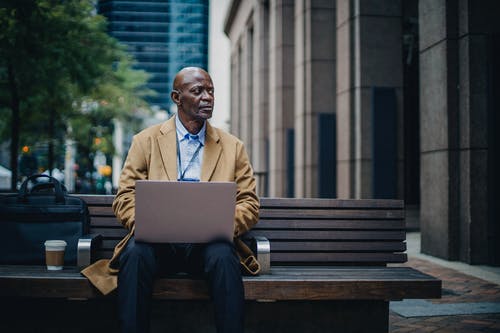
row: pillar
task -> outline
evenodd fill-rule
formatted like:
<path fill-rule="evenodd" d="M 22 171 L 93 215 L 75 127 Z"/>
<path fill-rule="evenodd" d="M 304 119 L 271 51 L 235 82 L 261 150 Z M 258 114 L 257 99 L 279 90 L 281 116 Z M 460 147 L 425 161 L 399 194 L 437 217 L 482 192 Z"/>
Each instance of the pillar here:
<path fill-rule="evenodd" d="M 269 32 L 269 67 L 270 71 L 269 84 L 269 196 L 284 197 L 287 193 L 286 181 L 288 172 L 286 163 L 287 159 L 287 130 L 293 128 L 294 99 L 294 0 L 271 0 L 269 6 L 270 19 Z"/>
<path fill-rule="evenodd" d="M 498 120 L 494 108 L 496 97 L 494 91 L 500 87 L 498 62 L 499 50 L 494 51 L 499 39 L 500 27 L 494 13 L 498 13 L 498 1 L 475 2 L 470 0 L 450 1 L 421 0 L 419 4 L 421 107 L 420 113 L 421 125 L 421 252 L 449 260 L 458 260 L 474 264 L 500 264 L 498 246 L 500 238 L 498 218 L 494 218 L 494 208 L 499 204 L 491 194 L 498 191 L 494 180 L 498 171 L 496 159 L 498 135 Z"/>
<path fill-rule="evenodd" d="M 328 167 L 328 160 L 335 161 L 335 117 L 336 103 L 335 89 L 336 83 L 336 77 L 335 46 L 336 42 L 335 29 L 335 5 L 334 1 L 314 0 L 298 0 L 295 4 L 295 120 L 295 197 L 302 197 L 335 196 L 334 182 L 336 177 L 335 163 L 331 163 L 333 167 Z M 326 123 L 319 127 L 320 118 Z M 327 168 L 320 174 L 321 167 Z"/>
<path fill-rule="evenodd" d="M 340 198 L 399 197 L 402 193 L 402 161 L 403 151 L 398 143 L 403 141 L 402 96 L 402 51 L 401 2 L 392 0 L 374 1 L 350 0 L 337 0 L 337 169 L 337 191 Z M 387 188 L 390 183 L 392 188 Z"/>
<path fill-rule="evenodd" d="M 253 74 L 252 81 L 254 81 L 252 111 L 253 116 L 252 137 L 252 162 L 257 181 L 257 190 L 259 195 L 264 196 L 268 196 L 268 153 L 267 148 L 269 137 L 269 37 L 269 4 L 265 1 L 257 1 L 253 14 L 253 36 L 254 44 L 253 53 Z"/>

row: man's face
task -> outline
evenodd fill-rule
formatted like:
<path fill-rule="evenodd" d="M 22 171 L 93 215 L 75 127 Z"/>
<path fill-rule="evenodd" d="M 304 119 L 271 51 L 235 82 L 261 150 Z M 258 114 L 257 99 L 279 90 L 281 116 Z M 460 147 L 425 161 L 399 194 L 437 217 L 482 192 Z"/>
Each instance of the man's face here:
<path fill-rule="evenodd" d="M 180 103 L 180 110 L 188 120 L 193 120 L 204 121 L 211 118 L 214 105 L 214 90 L 212 81 L 209 75 L 203 71 L 192 71 L 185 74 L 181 90 L 180 88 L 178 99 Z"/>

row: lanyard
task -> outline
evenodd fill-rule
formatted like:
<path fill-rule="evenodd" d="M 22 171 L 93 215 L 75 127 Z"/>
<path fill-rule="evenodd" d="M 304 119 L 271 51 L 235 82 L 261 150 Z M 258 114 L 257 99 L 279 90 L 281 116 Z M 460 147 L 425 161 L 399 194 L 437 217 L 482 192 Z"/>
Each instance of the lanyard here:
<path fill-rule="evenodd" d="M 180 146 L 178 138 L 176 138 L 177 150 L 178 167 L 180 172 L 181 172 L 179 181 L 183 181 L 185 179 L 184 177 L 186 173 L 186 172 L 191 166 L 193 162 L 197 157 L 200 151 L 202 146 L 201 142 L 199 142 L 199 144 L 197 148 L 193 154 L 188 164 L 184 170 L 182 170 L 182 165 L 180 153 Z"/>

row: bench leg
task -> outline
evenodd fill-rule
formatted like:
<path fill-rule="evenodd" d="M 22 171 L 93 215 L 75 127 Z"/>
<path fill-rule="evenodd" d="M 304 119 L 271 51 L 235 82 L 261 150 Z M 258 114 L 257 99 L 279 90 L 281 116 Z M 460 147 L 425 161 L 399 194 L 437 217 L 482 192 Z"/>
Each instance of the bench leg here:
<path fill-rule="evenodd" d="M 327 332 L 352 333 L 388 333 L 389 303 L 384 301 L 285 301 L 264 303 L 252 301 L 247 301 L 245 307 L 245 333 L 323 333 Z M 176 332 L 195 332 L 216 333 L 212 315 L 213 307 L 209 301 L 155 301 L 152 317 L 152 332 L 163 332 L 168 328 Z"/>

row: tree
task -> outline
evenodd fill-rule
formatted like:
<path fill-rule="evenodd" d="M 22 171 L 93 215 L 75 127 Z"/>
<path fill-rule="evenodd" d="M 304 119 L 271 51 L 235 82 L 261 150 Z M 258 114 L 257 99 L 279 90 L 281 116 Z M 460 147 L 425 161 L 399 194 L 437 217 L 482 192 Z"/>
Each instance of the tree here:
<path fill-rule="evenodd" d="M 93 166 L 92 157 L 99 151 L 111 157 L 114 153 L 113 140 L 112 136 L 114 129 L 114 120 L 119 120 L 134 132 L 142 125 L 142 119 L 150 115 L 151 111 L 143 98 L 154 94 L 153 90 L 147 89 L 144 84 L 150 76 L 146 72 L 132 69 L 133 62 L 128 56 L 121 59 L 114 68 L 106 82 L 95 87 L 88 96 L 84 96 L 79 100 L 79 104 L 74 108 L 69 121 L 71 128 L 70 137 L 76 141 L 80 157 L 81 174 L 92 170 Z"/>
<path fill-rule="evenodd" d="M 35 135 L 38 139 L 47 138 L 49 143 L 48 161 L 48 170 L 52 169 L 55 141 L 63 138 L 66 133 L 66 125 L 81 101 L 85 98 L 94 98 L 110 93 L 115 97 L 119 92 L 131 100 L 140 100 L 140 96 L 129 97 L 138 92 L 137 85 L 143 84 L 147 78 L 143 72 L 131 70 L 131 62 L 118 42 L 106 33 L 106 21 L 101 15 L 95 15 L 95 9 L 92 1 L 86 0 L 63 1 L 59 0 L 28 0 L 6 1 L 2 0 L 0 8 L 0 92 L 0 114 L 4 114 L 9 110 L 7 118 L 11 126 L 0 125 L 0 130 L 8 133 L 11 139 L 11 155 L 12 189 L 15 189 L 17 179 L 19 144 L 20 135 Z M 127 89 L 130 80 L 134 74 L 138 77 L 138 81 L 132 84 L 133 89 Z M 121 76 L 120 71 L 128 72 L 128 77 Z"/>

